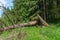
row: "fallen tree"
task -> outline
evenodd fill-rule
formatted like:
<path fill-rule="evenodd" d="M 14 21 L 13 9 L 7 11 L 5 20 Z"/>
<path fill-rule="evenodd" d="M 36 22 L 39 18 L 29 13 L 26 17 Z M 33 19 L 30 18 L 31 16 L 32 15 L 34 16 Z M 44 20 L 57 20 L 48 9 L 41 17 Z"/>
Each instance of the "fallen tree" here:
<path fill-rule="evenodd" d="M 48 24 L 44 19 L 43 21 L 43 19 L 38 13 L 37 15 L 38 17 L 43 26 L 46 26 L 47 28 Z"/>
<path fill-rule="evenodd" d="M 32 22 L 25 23 L 15 24 L 11 26 L 0 28 L 0 31 L 3 31 L 12 29 L 22 27 L 24 27 L 28 25 L 36 25 L 37 23 L 37 21 L 30 21 Z"/>
<path fill-rule="evenodd" d="M 36 21 L 33 21 L 26 23 L 15 24 L 11 26 L 0 28 L 0 31 L 3 31 L 12 29 L 22 27 L 28 26 L 31 25 L 29 26 L 35 25 L 39 22 L 35 20 Z M 48 26 L 48 23 L 45 21 L 44 21 L 42 17 L 38 14 L 39 15 L 37 15 L 39 19 L 44 26 Z"/>

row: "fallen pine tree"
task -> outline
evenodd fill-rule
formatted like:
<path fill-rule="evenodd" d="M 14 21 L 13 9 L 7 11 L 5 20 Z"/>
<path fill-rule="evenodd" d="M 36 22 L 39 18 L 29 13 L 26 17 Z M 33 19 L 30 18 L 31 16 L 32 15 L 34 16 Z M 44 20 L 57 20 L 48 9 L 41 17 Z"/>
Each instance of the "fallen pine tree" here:
<path fill-rule="evenodd" d="M 43 19 L 39 14 L 37 14 L 38 18 L 42 24 L 44 26 L 48 26 L 48 23 L 44 20 Z"/>
<path fill-rule="evenodd" d="M 28 25 L 36 25 L 37 23 L 37 21 L 30 21 L 32 22 L 25 23 L 15 24 L 11 26 L 0 28 L 0 31 L 3 31 L 15 28 L 24 27 Z"/>
<path fill-rule="evenodd" d="M 11 26 L 0 28 L 0 31 L 3 31 L 12 29 L 16 28 L 23 27 L 30 25 L 33 26 L 31 25 L 35 25 L 39 22 L 36 20 L 34 21 L 33 21 L 26 23 L 15 24 Z M 48 26 L 48 23 L 45 21 L 44 21 L 42 17 L 38 14 L 39 15 L 37 15 L 43 26 Z"/>

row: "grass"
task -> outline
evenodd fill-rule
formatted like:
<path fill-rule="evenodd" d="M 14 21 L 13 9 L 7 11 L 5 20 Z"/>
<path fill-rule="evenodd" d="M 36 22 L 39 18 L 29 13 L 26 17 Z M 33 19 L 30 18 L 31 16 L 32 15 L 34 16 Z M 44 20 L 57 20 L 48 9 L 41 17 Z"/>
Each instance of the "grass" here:
<path fill-rule="evenodd" d="M 60 27 L 56 25 L 51 25 L 48 27 L 42 27 L 38 26 L 40 27 L 35 26 L 31 27 L 25 27 L 12 30 L 9 31 L 5 31 L 0 34 L 0 40 L 54 40 L 60 40 Z M 19 35 L 20 36 L 22 37 L 19 39 L 18 39 L 18 35 L 19 33 L 20 31 L 21 33 L 21 35 Z M 24 33 L 26 33 L 26 35 L 22 36 Z"/>

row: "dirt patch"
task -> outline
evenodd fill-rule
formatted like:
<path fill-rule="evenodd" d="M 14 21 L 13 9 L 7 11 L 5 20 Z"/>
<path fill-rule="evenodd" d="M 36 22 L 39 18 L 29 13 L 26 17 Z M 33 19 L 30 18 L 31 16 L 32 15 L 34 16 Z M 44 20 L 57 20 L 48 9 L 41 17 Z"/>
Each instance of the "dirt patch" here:
<path fill-rule="evenodd" d="M 20 32 L 17 36 L 18 40 L 26 40 L 27 37 L 27 33 L 25 32 L 20 33 L 22 32 Z"/>
<path fill-rule="evenodd" d="M 13 31 L 6 37 L 2 36 L 4 37 L 0 37 L 0 40 L 26 40 L 27 38 L 27 32 L 21 32 L 17 31 L 19 32 L 15 31 Z"/>

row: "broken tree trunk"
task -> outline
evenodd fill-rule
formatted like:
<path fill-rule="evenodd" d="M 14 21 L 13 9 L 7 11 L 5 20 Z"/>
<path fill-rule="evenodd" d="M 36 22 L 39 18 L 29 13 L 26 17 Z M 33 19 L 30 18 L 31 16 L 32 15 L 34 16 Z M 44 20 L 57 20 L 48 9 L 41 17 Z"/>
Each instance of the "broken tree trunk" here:
<path fill-rule="evenodd" d="M 43 26 L 48 26 L 48 23 L 44 20 L 43 19 L 38 13 L 37 15 L 41 22 Z"/>
<path fill-rule="evenodd" d="M 37 21 L 30 21 L 32 22 L 25 23 L 15 24 L 11 26 L 0 28 L 0 31 L 3 31 L 15 28 L 23 27 L 29 25 L 36 25 L 37 23 Z"/>

